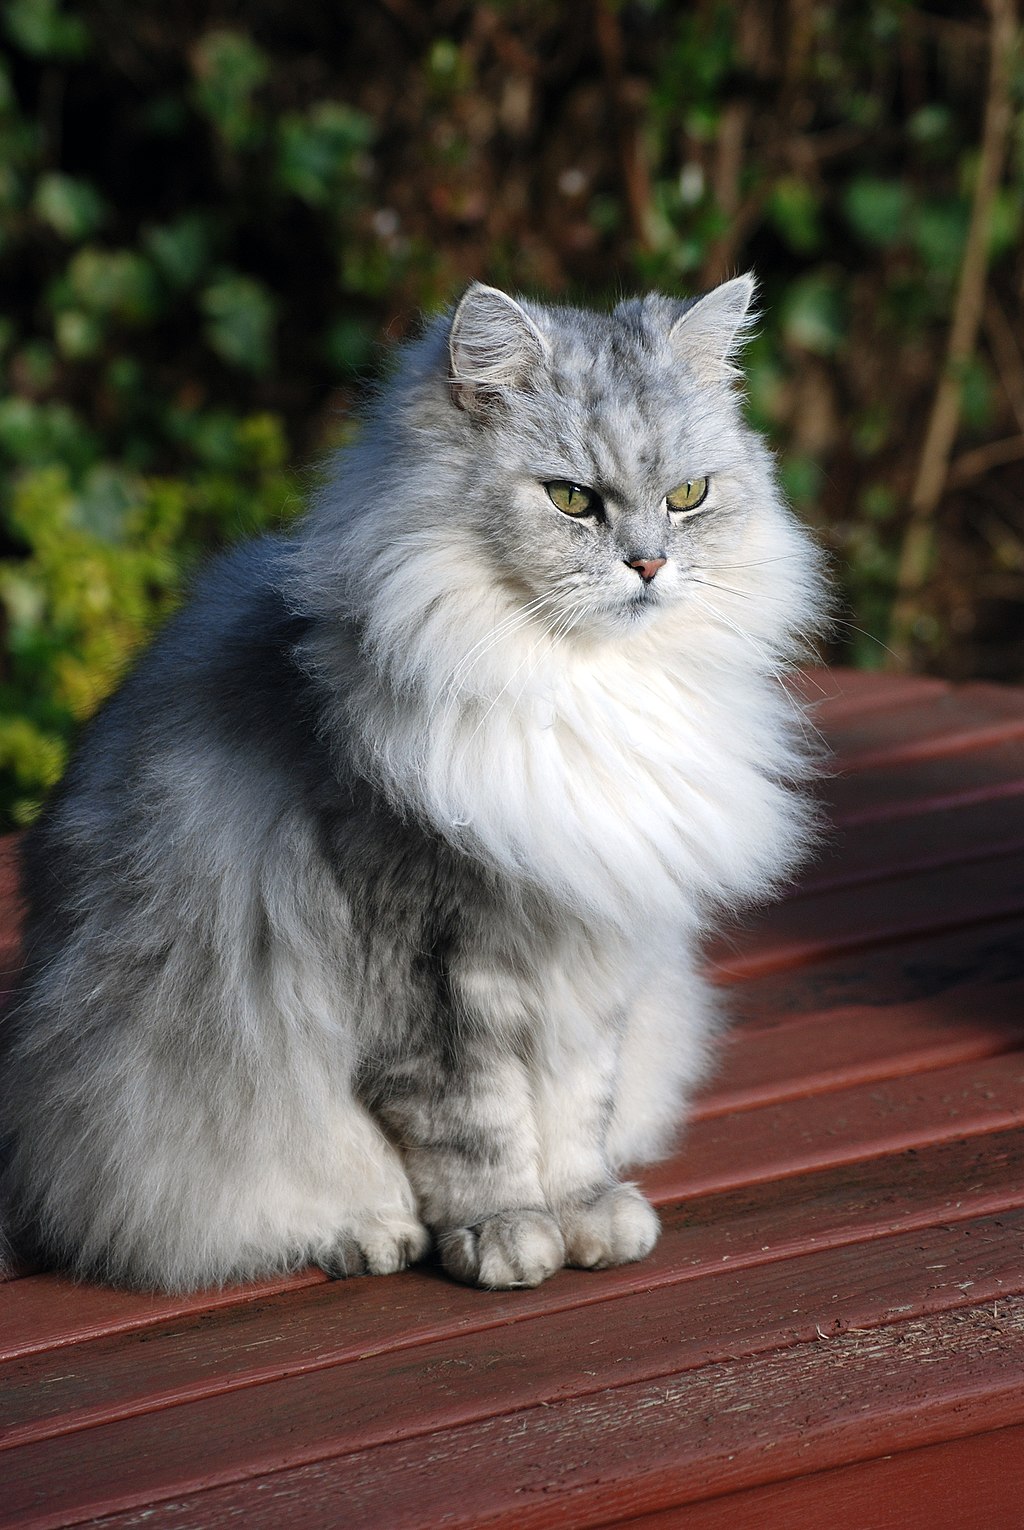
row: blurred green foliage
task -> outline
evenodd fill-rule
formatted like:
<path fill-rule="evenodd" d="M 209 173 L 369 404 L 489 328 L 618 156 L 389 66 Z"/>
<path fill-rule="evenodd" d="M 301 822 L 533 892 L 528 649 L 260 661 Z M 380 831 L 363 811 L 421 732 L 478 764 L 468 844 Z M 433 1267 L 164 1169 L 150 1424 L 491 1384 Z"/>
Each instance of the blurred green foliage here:
<path fill-rule="evenodd" d="M 909 483 L 942 353 L 969 220 L 987 72 L 985 7 L 823 0 L 782 8 L 761 0 L 641 0 L 558 7 L 527 0 L 345 7 L 213 0 L 178 15 L 148 0 L 3 0 L 0 8 L 0 262 L 5 300 L 0 326 L 0 815 L 26 824 L 61 771 L 76 729 L 104 698 L 209 550 L 294 515 L 309 484 L 294 471 L 336 445 L 381 349 L 473 277 L 597 303 L 642 285 L 691 292 L 753 264 L 761 277 L 765 318 L 750 351 L 749 409 L 779 448 L 784 485 L 844 564 L 851 630 L 844 657 L 877 664 L 889 609 Z M 934 619 L 922 631 L 923 657 L 953 673 L 996 668 L 1006 604 L 1024 590 L 1024 534 L 1012 511 L 1012 463 L 975 516 L 976 490 L 952 497 L 945 545 L 976 580 L 936 579 Z M 1024 431 L 1024 365 L 986 332 L 987 339 L 960 379 L 963 447 Z M 1019 128 L 990 231 L 992 333 L 1019 330 L 1024 136 Z"/>

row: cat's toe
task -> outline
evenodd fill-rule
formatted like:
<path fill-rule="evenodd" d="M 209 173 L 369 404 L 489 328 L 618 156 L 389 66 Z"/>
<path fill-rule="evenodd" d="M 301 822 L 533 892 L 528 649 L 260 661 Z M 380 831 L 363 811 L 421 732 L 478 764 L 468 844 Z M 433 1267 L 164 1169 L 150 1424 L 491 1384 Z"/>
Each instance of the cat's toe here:
<path fill-rule="evenodd" d="M 446 1270 L 459 1280 L 491 1289 L 500 1289 L 536 1286 L 565 1264 L 565 1249 L 557 1222 L 549 1212 L 540 1210 L 512 1210 L 490 1216 L 475 1225 L 446 1230 L 439 1236 L 438 1245 Z"/>
<path fill-rule="evenodd" d="M 339 1232 L 328 1248 L 317 1253 L 316 1262 L 331 1278 L 342 1279 L 365 1274 L 394 1274 L 422 1258 L 430 1246 L 429 1232 L 421 1224 L 410 1219 L 394 1225 L 370 1220 Z"/>
<path fill-rule="evenodd" d="M 634 1185 L 614 1185 L 587 1202 L 571 1203 L 562 1210 L 560 1221 L 566 1248 L 566 1263 L 576 1267 L 596 1269 L 641 1260 L 653 1249 L 660 1232 L 660 1222 L 654 1210 Z"/>

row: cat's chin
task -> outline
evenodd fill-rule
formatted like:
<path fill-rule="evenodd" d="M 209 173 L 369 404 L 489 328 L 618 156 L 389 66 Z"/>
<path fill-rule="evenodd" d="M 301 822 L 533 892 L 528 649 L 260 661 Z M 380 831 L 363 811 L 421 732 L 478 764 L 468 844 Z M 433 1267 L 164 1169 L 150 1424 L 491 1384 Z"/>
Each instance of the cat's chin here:
<path fill-rule="evenodd" d="M 608 609 L 605 618 L 608 633 L 613 636 L 636 632 L 638 629 L 647 628 L 663 614 L 667 604 L 655 594 L 643 590 L 634 596 Z"/>

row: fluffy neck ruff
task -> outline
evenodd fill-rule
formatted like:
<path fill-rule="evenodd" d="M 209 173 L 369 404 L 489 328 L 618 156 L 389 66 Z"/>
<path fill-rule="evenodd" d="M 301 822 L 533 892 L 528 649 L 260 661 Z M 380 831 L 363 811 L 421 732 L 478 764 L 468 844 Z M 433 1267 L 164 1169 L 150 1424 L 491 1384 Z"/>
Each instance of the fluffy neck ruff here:
<path fill-rule="evenodd" d="M 342 652 L 334 625 L 323 625 L 308 650 L 340 738 L 399 811 L 421 817 L 457 849 L 584 919 L 636 932 L 652 921 L 694 927 L 705 924 L 711 911 L 766 896 L 804 853 L 814 817 L 790 783 L 807 773 L 808 748 L 795 707 L 778 680 L 779 665 L 792 654 L 799 601 L 788 602 L 788 618 L 766 617 L 761 602 L 757 635 L 705 603 L 668 609 L 623 639 L 594 641 L 550 632 L 471 560 L 453 561 L 452 550 L 421 548 L 418 556 L 374 570 L 372 603 L 361 613 L 359 650 Z"/>

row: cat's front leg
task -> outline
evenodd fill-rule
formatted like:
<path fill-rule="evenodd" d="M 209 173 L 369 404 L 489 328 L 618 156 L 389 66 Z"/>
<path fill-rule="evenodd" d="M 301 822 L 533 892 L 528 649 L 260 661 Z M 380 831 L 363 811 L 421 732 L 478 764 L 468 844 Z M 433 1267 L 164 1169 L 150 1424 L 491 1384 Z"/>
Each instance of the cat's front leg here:
<path fill-rule="evenodd" d="M 617 1180 L 607 1153 L 607 1134 L 613 1114 L 620 1057 L 620 1025 L 612 1018 L 602 1021 L 563 1010 L 559 1017 L 543 1028 L 537 1040 L 533 1082 L 541 1157 L 541 1176 L 546 1198 L 557 1216 L 566 1248 L 566 1263 L 577 1267 L 598 1269 L 643 1259 L 655 1245 L 661 1227 L 655 1211 L 634 1185 Z"/>
<path fill-rule="evenodd" d="M 422 1217 L 432 1230 L 445 1268 L 457 1279 L 489 1288 L 536 1287 L 565 1263 L 565 1248 L 559 1223 L 547 1205 L 539 1172 L 539 1145 L 529 1078 L 525 1065 L 503 1039 L 473 1027 L 468 1034 L 456 1023 L 428 1053 L 389 1071 L 375 1100 L 376 1110 L 401 1149 L 409 1178 L 417 1193 Z"/>

